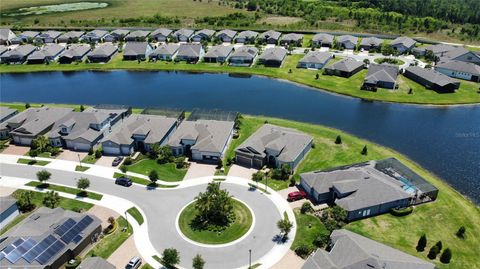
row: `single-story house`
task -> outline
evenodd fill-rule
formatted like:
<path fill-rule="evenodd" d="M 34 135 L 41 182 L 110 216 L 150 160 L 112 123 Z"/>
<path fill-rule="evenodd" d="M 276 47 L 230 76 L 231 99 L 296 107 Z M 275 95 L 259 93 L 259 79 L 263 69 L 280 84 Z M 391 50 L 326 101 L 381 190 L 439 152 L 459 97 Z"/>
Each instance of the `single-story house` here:
<path fill-rule="evenodd" d="M 204 50 L 201 44 L 180 44 L 175 60 L 182 61 L 186 61 L 189 63 L 196 63 L 202 58 L 204 54 Z"/>
<path fill-rule="evenodd" d="M 0 45 L 0 56 L 6 52 L 8 51 L 8 47 L 3 45 Z"/>
<path fill-rule="evenodd" d="M 12 197 L 8 196 L 6 197 L 1 197 L 0 202 L 0 227 L 5 227 L 20 213 L 17 204 L 17 200 Z"/>
<path fill-rule="evenodd" d="M 312 38 L 312 46 L 317 47 L 332 47 L 333 45 L 334 40 L 334 36 L 329 34 L 323 33 L 317 33 L 319 34 L 315 34 Z"/>
<path fill-rule="evenodd" d="M 255 47 L 246 46 L 242 46 L 240 47 L 235 49 L 233 53 L 231 55 L 228 60 L 230 64 L 230 65 L 237 66 L 250 66 L 254 61 L 258 54 L 259 50 Z"/>
<path fill-rule="evenodd" d="M 310 136 L 294 129 L 277 126 L 269 124 L 265 124 L 249 137 L 239 146 L 235 150 L 235 163 L 239 165 L 260 169 L 266 165 L 273 167 L 282 167 L 285 163 L 294 170 L 312 148 L 313 138 Z"/>
<path fill-rule="evenodd" d="M 130 30 L 126 29 L 117 29 L 104 36 L 103 40 L 105 41 L 103 42 L 116 42 L 123 41 L 126 35 L 127 36 L 130 32 Z"/>
<path fill-rule="evenodd" d="M 15 38 L 16 37 L 15 33 L 14 33 L 9 29 L 4 28 L 0 28 L 0 45 L 7 45 L 11 44 L 11 40 Z"/>
<path fill-rule="evenodd" d="M 360 43 L 360 48 L 364 49 L 365 50 L 380 49 L 382 44 L 383 44 L 384 40 L 376 37 L 367 37 L 362 39 Z"/>
<path fill-rule="evenodd" d="M 39 50 L 37 50 L 31 54 L 27 57 L 27 63 L 30 64 L 43 64 L 43 63 L 52 61 L 56 60 L 65 49 L 65 47 L 58 44 L 52 43 L 47 43 Z"/>
<path fill-rule="evenodd" d="M 192 160 L 199 161 L 216 162 L 223 157 L 231 140 L 234 129 L 234 121 L 203 120 L 199 120 L 195 121 L 183 121 L 179 126 L 167 144 L 172 148 L 174 155 L 183 155 L 191 157 Z"/>
<path fill-rule="evenodd" d="M 109 43 L 104 43 L 106 44 L 101 44 L 97 46 L 94 50 L 87 55 L 89 61 L 95 63 L 103 62 L 107 62 L 111 60 L 111 59 L 118 51 L 118 47 L 114 45 Z"/>
<path fill-rule="evenodd" d="M 347 221 L 352 221 L 377 215 L 387 213 L 392 209 L 397 208 L 402 208 L 435 200 L 438 194 L 438 190 L 417 174 L 412 170 L 394 158 L 377 161 L 372 161 L 343 166 L 326 170 L 304 173 L 300 175 L 301 179 L 300 187 L 304 190 L 312 201 L 319 204 L 328 203 L 333 203 L 341 207 L 347 211 Z"/>
<path fill-rule="evenodd" d="M 423 48 L 423 49 L 425 52 L 430 51 L 436 56 L 438 57 L 442 57 L 445 53 L 452 51 L 458 48 L 454 46 L 446 44 L 433 44 L 435 45 L 431 45 L 424 47 Z M 417 49 L 416 47 L 415 49 Z"/>
<path fill-rule="evenodd" d="M 283 35 L 280 40 L 280 44 L 285 46 L 286 45 L 302 46 L 304 35 L 302 34 L 293 33 L 289 33 Z"/>
<path fill-rule="evenodd" d="M 83 259 L 81 263 L 78 267 L 80 269 L 116 269 L 116 267 L 115 266 L 104 259 L 99 257 L 88 257 L 84 259 Z"/>
<path fill-rule="evenodd" d="M 210 41 L 215 33 L 215 31 L 210 29 L 203 29 L 195 32 L 193 36 L 192 36 L 190 40 L 193 42 Z"/>
<path fill-rule="evenodd" d="M 50 144 L 55 147 L 63 147 L 77 151 L 88 151 L 94 147 L 102 138 L 109 134 L 111 130 L 115 125 L 128 114 L 126 109 L 109 110 L 99 109 L 88 109 L 82 112 L 71 112 L 56 121 L 52 128 L 47 134 Z"/>
<path fill-rule="evenodd" d="M 218 45 L 210 48 L 205 54 L 203 58 L 204 62 L 217 63 L 222 63 L 227 62 L 227 61 L 233 50 L 233 46 L 228 46 Z"/>
<path fill-rule="evenodd" d="M 462 47 L 459 47 L 454 49 L 441 53 L 438 54 L 439 61 L 445 62 L 454 60 L 459 61 L 476 64 L 476 65 L 480 65 L 480 56 L 477 54 Z"/>
<path fill-rule="evenodd" d="M 174 59 L 180 46 L 179 44 L 170 43 L 168 44 L 163 44 L 157 47 L 150 55 L 150 59 L 169 61 L 170 61 Z"/>
<path fill-rule="evenodd" d="M 406 68 L 404 72 L 404 76 L 413 80 L 427 88 L 435 91 L 440 93 L 453 92 L 459 88 L 460 82 L 445 75 L 437 71 L 430 69 L 423 68 L 416 66 L 411 66 Z"/>
<path fill-rule="evenodd" d="M 480 82 L 480 66 L 472 63 L 455 60 L 451 60 L 453 61 L 441 62 L 435 65 L 435 70 L 450 77 L 477 82 Z"/>
<path fill-rule="evenodd" d="M 183 28 L 174 32 L 172 37 L 178 42 L 188 42 L 193 34 L 195 30 Z"/>
<path fill-rule="evenodd" d="M 150 31 L 140 30 L 131 31 L 131 32 L 125 36 L 124 40 L 127 42 L 137 41 L 138 42 L 142 41 L 146 41 L 150 33 Z"/>
<path fill-rule="evenodd" d="M 129 116 L 122 124 L 121 127 L 116 129 L 102 140 L 102 147 L 105 154 L 112 155 L 129 155 L 136 151 L 143 151 L 147 152 L 151 150 L 152 145 L 157 144 L 161 146 L 165 145 L 176 129 L 178 123 L 177 119 L 163 116 L 139 114 Z"/>
<path fill-rule="evenodd" d="M 320 69 L 324 67 L 332 58 L 332 54 L 331 54 L 327 52 L 313 51 L 309 51 L 299 62 L 297 66 L 298 67 L 302 68 L 315 69 Z"/>
<path fill-rule="evenodd" d="M 0 59 L 2 63 L 8 63 L 15 64 L 22 63 L 26 61 L 28 56 L 35 52 L 38 48 L 30 44 L 26 44 L 24 45 L 19 45 L 19 46 L 0 55 Z"/>
<path fill-rule="evenodd" d="M 259 57 L 259 63 L 265 65 L 265 66 L 280 67 L 282 64 L 287 55 L 287 51 L 285 48 L 281 47 L 275 47 L 271 48 L 267 48 Z"/>
<path fill-rule="evenodd" d="M 339 47 L 340 47 L 344 49 L 354 50 L 356 47 L 358 42 L 358 38 L 354 36 L 350 35 L 343 35 L 336 37 L 336 41 Z"/>
<path fill-rule="evenodd" d="M 73 44 L 68 46 L 66 50 L 60 55 L 58 59 L 59 63 L 71 63 L 75 61 L 83 61 L 91 50 L 91 46 L 87 44 Z"/>
<path fill-rule="evenodd" d="M 96 29 L 86 33 L 81 39 L 82 41 L 90 43 L 96 43 L 104 41 L 104 37 L 108 35 L 109 33 L 109 32 L 105 30 Z"/>
<path fill-rule="evenodd" d="M 370 64 L 368 70 L 366 77 L 365 77 L 363 86 L 367 89 L 383 88 L 390 89 L 395 89 L 396 85 L 396 80 L 399 73 L 399 69 L 397 65 L 382 63 L 384 64 Z"/>
<path fill-rule="evenodd" d="M 70 31 L 68 32 L 62 34 L 62 35 L 58 37 L 57 42 L 60 43 L 74 43 L 78 42 L 85 33 L 86 32 L 80 31 Z"/>
<path fill-rule="evenodd" d="M 144 60 L 148 58 L 153 51 L 153 49 L 151 45 L 147 42 L 126 42 L 123 55 L 123 60 Z"/>
<path fill-rule="evenodd" d="M 411 38 L 407 37 L 399 37 L 393 40 L 392 40 L 390 44 L 392 48 L 402 54 L 405 53 L 409 52 L 415 47 L 416 41 Z"/>
<path fill-rule="evenodd" d="M 222 41 L 223 42 L 227 43 L 231 43 L 234 39 L 234 38 L 237 33 L 237 31 L 232 30 L 228 29 L 224 29 L 216 33 L 216 38 Z"/>
<path fill-rule="evenodd" d="M 30 108 L 21 112 L 0 124 L 0 132 L 12 137 L 15 144 L 19 145 L 30 146 L 33 139 L 50 131 L 56 121 L 74 110 L 70 108 L 52 108 L 44 106 L 39 108 Z"/>
<path fill-rule="evenodd" d="M 158 28 L 150 34 L 150 38 L 158 42 L 166 42 L 172 33 L 173 32 L 171 29 L 165 28 Z"/>
<path fill-rule="evenodd" d="M 52 30 L 48 30 L 48 31 L 42 33 L 36 36 L 34 40 L 37 42 L 44 43 L 55 43 L 57 40 L 62 34 L 62 32 Z"/>
<path fill-rule="evenodd" d="M 317 249 L 306 261 L 301 269 L 328 269 L 332 268 L 339 269 L 367 268 L 378 269 L 382 268 L 387 269 L 436 269 L 434 264 L 426 261 L 370 239 L 345 229 L 334 230 L 330 236 L 330 242 L 329 247 L 325 250 L 321 248 Z"/>
<path fill-rule="evenodd" d="M 40 33 L 36 31 L 24 31 L 15 38 L 11 40 L 11 43 L 14 44 L 33 43 L 33 42 L 35 39 Z"/>
<path fill-rule="evenodd" d="M 18 110 L 16 109 L 11 108 L 7 107 L 0 106 L 0 123 L 2 123 L 14 116 L 18 114 Z"/>
<path fill-rule="evenodd" d="M 342 60 L 334 63 L 324 68 L 324 73 L 328 75 L 334 75 L 344 77 L 349 77 L 357 73 L 363 69 L 364 67 L 364 63 L 356 60 L 352 58 L 346 58 Z"/>
<path fill-rule="evenodd" d="M 255 43 L 255 41 L 259 33 L 255 31 L 247 30 L 239 33 L 235 38 L 235 43 L 247 44 L 250 43 Z"/>
<path fill-rule="evenodd" d="M 278 44 L 278 43 L 280 39 L 281 33 L 273 30 L 269 30 L 265 32 L 264 32 L 259 35 L 259 40 L 267 44 Z"/>
<path fill-rule="evenodd" d="M 60 208 L 51 209 L 46 207 L 41 207 L 16 225 L 14 229 L 10 229 L 1 237 L 0 244 L 1 253 L 0 258 L 0 267 L 5 268 L 19 268 L 44 269 L 63 268 L 64 264 L 74 259 L 95 243 L 102 232 L 102 221 L 94 215 L 80 213 Z"/>

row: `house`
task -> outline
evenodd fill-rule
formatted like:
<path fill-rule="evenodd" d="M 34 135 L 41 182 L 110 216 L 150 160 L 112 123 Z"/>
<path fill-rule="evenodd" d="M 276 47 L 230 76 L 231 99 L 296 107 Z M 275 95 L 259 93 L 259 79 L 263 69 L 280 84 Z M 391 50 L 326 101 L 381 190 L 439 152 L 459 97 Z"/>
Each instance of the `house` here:
<path fill-rule="evenodd" d="M 203 58 L 204 62 L 217 63 L 222 63 L 227 62 L 227 61 L 233 50 L 233 46 L 228 46 L 218 45 L 210 48 L 205 54 Z"/>
<path fill-rule="evenodd" d="M 437 71 L 430 69 L 423 68 L 416 66 L 411 66 L 406 68 L 404 72 L 404 76 L 413 80 L 427 88 L 435 91 L 441 93 L 454 92 L 460 87 L 460 82 L 445 75 Z"/>
<path fill-rule="evenodd" d="M 441 62 L 435 65 L 435 70 L 450 77 L 477 82 L 480 82 L 480 66 L 472 63 L 455 60 L 451 60 L 453 61 Z"/>
<path fill-rule="evenodd" d="M 89 61 L 94 63 L 105 62 L 103 63 L 110 61 L 113 56 L 118 52 L 118 47 L 112 44 L 106 43 L 98 46 L 90 53 L 87 56 L 87 57 Z"/>
<path fill-rule="evenodd" d="M 204 50 L 201 44 L 180 44 L 175 60 L 181 61 L 185 61 L 189 63 L 196 63 L 202 58 L 204 54 Z"/>
<path fill-rule="evenodd" d="M 0 227 L 6 227 L 14 218 L 20 214 L 17 204 L 17 200 L 12 197 L 9 196 L 5 197 L 0 197 Z"/>
<path fill-rule="evenodd" d="M 45 207 L 41 207 L 17 224 L 14 229 L 11 229 L 0 237 L 0 268 L 21 268 L 40 269 L 63 268 L 65 263 L 79 256 L 85 249 L 90 248 L 100 235 L 102 233 L 101 220 L 94 215 L 79 213 L 72 211 L 68 211 L 58 207 L 54 209 Z"/>
<path fill-rule="evenodd" d="M 361 42 L 360 43 L 360 48 L 366 50 L 376 50 L 380 49 L 382 44 L 383 44 L 384 40 L 376 37 L 369 37 L 365 38 L 362 38 Z"/>
<path fill-rule="evenodd" d="M 334 75 L 344 77 L 349 77 L 357 73 L 363 69 L 364 67 L 364 63 L 356 60 L 352 58 L 346 58 L 342 60 L 325 67 L 324 72 L 325 74 L 330 75 Z"/>
<path fill-rule="evenodd" d="M 330 236 L 330 244 L 328 250 L 319 249 L 307 259 L 301 269 L 341 269 L 365 268 L 406 269 L 436 269 L 434 264 L 426 261 L 370 239 L 345 229 L 339 230 L 334 230 Z"/>
<path fill-rule="evenodd" d="M 401 54 L 409 52 L 415 47 L 416 41 L 408 37 L 399 37 L 395 39 L 390 43 L 390 44 L 392 48 Z"/>
<path fill-rule="evenodd" d="M 404 208 L 413 205 L 434 201 L 438 194 L 438 190 L 415 172 L 394 158 L 377 161 L 372 161 L 343 166 L 326 170 L 304 173 L 300 175 L 301 179 L 300 186 L 307 194 L 312 201 L 319 204 L 327 203 L 334 204 L 343 208 L 347 213 L 347 221 L 352 221 L 390 212 L 391 209 L 398 208 Z"/>
<path fill-rule="evenodd" d="M 480 56 L 477 54 L 462 47 L 458 47 L 447 51 L 435 54 L 438 58 L 440 62 L 441 61 L 444 62 L 456 60 L 454 61 L 460 61 L 468 63 L 472 63 L 478 65 L 480 65 Z"/>
<path fill-rule="evenodd" d="M 136 30 L 131 32 L 125 36 L 124 40 L 128 42 L 135 41 L 139 42 L 142 41 L 146 41 L 150 33 L 150 31 L 140 30 Z"/>
<path fill-rule="evenodd" d="M 57 40 L 62 34 L 62 32 L 52 30 L 48 30 L 50 31 L 43 32 L 35 37 L 34 39 L 36 42 L 43 43 L 55 43 Z"/>
<path fill-rule="evenodd" d="M 37 50 L 31 54 L 27 57 L 27 63 L 30 64 L 42 64 L 46 62 L 48 62 L 55 61 L 65 49 L 66 48 L 62 46 L 54 43 L 47 43 L 39 50 Z"/>
<path fill-rule="evenodd" d="M 130 30 L 126 29 L 117 29 L 104 36 L 103 40 L 105 41 L 103 42 L 116 42 L 123 41 L 126 35 L 127 36 L 130 32 Z"/>
<path fill-rule="evenodd" d="M 232 30 L 228 29 L 224 29 L 216 33 L 216 38 L 221 41 L 225 43 L 231 43 L 234 39 L 234 38 L 237 33 L 237 31 Z"/>
<path fill-rule="evenodd" d="M 254 63 L 254 61 L 257 56 L 259 51 L 256 47 L 242 46 L 240 47 L 235 49 L 233 53 L 231 55 L 228 60 L 231 66 L 249 66 Z"/>
<path fill-rule="evenodd" d="M 334 40 L 334 36 L 329 34 L 323 33 L 317 33 L 319 34 L 315 34 L 312 38 L 312 46 L 317 47 L 332 47 L 333 45 Z"/>
<path fill-rule="evenodd" d="M 281 34 L 282 33 L 273 30 L 269 30 L 269 31 L 264 32 L 259 35 L 259 40 L 267 44 L 278 44 Z"/>
<path fill-rule="evenodd" d="M 168 143 L 175 156 L 182 155 L 191 156 L 191 159 L 197 161 L 216 162 L 222 158 L 232 137 L 234 128 L 234 121 L 203 120 L 198 120 L 196 121 L 183 121 L 179 126 L 170 139 Z"/>
<path fill-rule="evenodd" d="M 125 46 L 123 56 L 123 60 L 144 60 L 148 58 L 153 51 L 153 49 L 151 45 L 147 42 L 127 42 Z"/>
<path fill-rule="evenodd" d="M 8 47 L 3 45 L 0 45 L 0 56 L 6 52 L 8 51 Z"/>
<path fill-rule="evenodd" d="M 82 269 L 116 269 L 116 267 L 115 266 L 104 259 L 99 257 L 86 257 L 77 268 Z"/>
<path fill-rule="evenodd" d="M 384 64 L 370 64 L 369 67 L 368 72 L 364 80 L 363 86 L 367 89 L 385 88 L 388 89 L 395 89 L 396 85 L 396 80 L 399 73 L 399 69 L 397 65 L 382 63 Z"/>
<path fill-rule="evenodd" d="M 449 52 L 458 48 L 458 47 L 453 46 L 446 44 L 433 44 L 435 45 L 430 45 L 423 48 L 425 52 L 428 51 L 432 52 L 435 56 L 440 57 L 442 57 L 445 53 Z"/>
<path fill-rule="evenodd" d="M 158 42 L 167 42 L 172 32 L 172 30 L 170 29 L 164 28 L 161 28 L 157 29 L 150 34 L 150 38 Z"/>
<path fill-rule="evenodd" d="M 11 44 L 11 40 L 15 38 L 16 36 L 10 29 L 2 28 L 0 28 L 0 45 L 7 45 Z"/>
<path fill-rule="evenodd" d="M 105 109 L 88 109 L 82 112 L 71 112 L 56 121 L 51 130 L 46 134 L 52 146 L 57 147 L 65 147 L 65 148 L 77 151 L 88 151 L 94 147 L 102 138 L 108 135 L 117 122 L 126 117 L 127 113 L 126 109 L 107 110 Z"/>
<path fill-rule="evenodd" d="M 91 50 L 91 46 L 87 44 L 73 44 L 68 46 L 66 50 L 60 55 L 58 59 L 59 63 L 65 64 L 66 63 L 71 63 L 75 61 L 84 61 L 88 54 Z"/>
<path fill-rule="evenodd" d="M 273 167 L 281 167 L 285 164 L 295 169 L 308 153 L 312 147 L 313 139 L 312 137 L 294 129 L 277 126 L 269 124 L 265 124 L 252 135 L 245 140 L 240 146 L 235 149 L 235 163 L 239 165 L 260 169 L 266 165 Z"/>
<path fill-rule="evenodd" d="M 2 63 L 19 64 L 20 64 L 26 61 L 28 56 L 35 52 L 38 49 L 35 46 L 28 44 L 25 45 L 19 45 L 19 46 L 0 55 L 0 59 Z"/>
<path fill-rule="evenodd" d="M 150 55 L 150 59 L 161 60 L 168 61 L 172 61 L 176 55 L 180 45 L 178 44 L 168 43 L 170 44 L 163 44 L 157 47 Z"/>
<path fill-rule="evenodd" d="M 338 45 L 340 49 L 341 48 L 350 50 L 354 50 L 356 47 L 358 42 L 358 38 L 354 36 L 350 35 L 342 35 L 337 37 L 336 36 L 337 47 Z"/>
<path fill-rule="evenodd" d="M 195 32 L 195 34 L 191 37 L 191 41 L 193 42 L 210 41 L 215 33 L 215 31 L 210 29 L 203 29 Z"/>
<path fill-rule="evenodd" d="M 12 45 L 13 44 L 34 43 L 33 42 L 35 39 L 40 33 L 36 31 L 24 31 L 15 38 L 14 37 L 11 41 Z"/>
<path fill-rule="evenodd" d="M 264 65 L 267 66 L 276 67 L 280 67 L 282 64 L 287 55 L 287 51 L 285 48 L 279 47 L 275 47 L 271 48 L 267 48 L 260 56 L 259 59 L 259 63 Z"/>
<path fill-rule="evenodd" d="M 65 33 L 64 33 L 58 37 L 57 41 L 59 42 L 57 43 L 74 43 L 78 42 L 85 33 L 86 32 L 80 31 L 70 31 Z"/>
<path fill-rule="evenodd" d="M 165 145 L 176 129 L 178 123 L 177 119 L 168 117 L 155 115 L 138 114 L 129 116 L 122 124 L 121 127 L 116 129 L 101 141 L 104 154 L 113 155 L 129 155 L 136 151 L 147 152 L 151 150 L 152 145 L 157 144 L 161 146 Z"/>
<path fill-rule="evenodd" d="M 18 110 L 7 107 L 0 106 L 0 123 L 2 123 L 14 116 L 18 114 Z"/>
<path fill-rule="evenodd" d="M 291 45 L 298 46 L 298 47 L 302 46 L 304 35 L 302 34 L 293 33 L 290 33 L 286 34 L 281 37 L 280 44 L 286 46 Z"/>
<path fill-rule="evenodd" d="M 247 30 L 239 33 L 235 38 L 235 43 L 248 44 L 250 43 L 251 44 L 255 43 L 256 37 L 257 37 L 259 33 L 254 31 L 248 30 Z"/>
<path fill-rule="evenodd" d="M 189 41 L 191 36 L 193 35 L 194 31 L 190 29 L 183 28 L 178 30 L 173 33 L 173 38 L 178 42 L 187 42 Z"/>
<path fill-rule="evenodd" d="M 320 69 L 324 67 L 332 58 L 332 54 L 331 54 L 327 52 L 313 51 L 309 51 L 299 62 L 297 66 L 297 67 L 301 68 L 316 69 Z"/>
<path fill-rule="evenodd" d="M 105 30 L 96 29 L 89 32 L 88 32 L 83 36 L 82 36 L 81 40 L 88 43 L 98 43 L 104 41 L 104 37 L 108 35 L 109 33 L 109 32 Z"/>

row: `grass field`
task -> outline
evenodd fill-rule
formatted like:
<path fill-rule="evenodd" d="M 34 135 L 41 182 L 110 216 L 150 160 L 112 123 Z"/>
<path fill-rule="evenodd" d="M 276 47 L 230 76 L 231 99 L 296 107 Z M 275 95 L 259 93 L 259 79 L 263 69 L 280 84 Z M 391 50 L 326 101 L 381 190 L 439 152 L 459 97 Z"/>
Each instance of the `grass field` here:
<path fill-rule="evenodd" d="M 323 233 L 328 233 L 328 232 L 319 218 L 312 215 L 306 214 L 301 214 L 298 208 L 294 210 L 297 226 L 297 231 L 296 236 L 292 244 L 291 249 L 294 250 L 301 245 L 307 245 L 313 249 L 315 247 L 313 243 L 316 238 Z"/>
<path fill-rule="evenodd" d="M 93 205 L 92 204 L 76 200 L 61 197 L 60 199 L 60 203 L 58 207 L 68 210 L 72 210 L 76 211 L 80 210 L 85 211 L 89 210 Z M 33 191 L 33 198 L 32 200 L 36 207 L 41 207 L 43 206 L 42 202 L 45 195 L 44 193 L 37 192 Z M 17 190 L 11 195 L 15 198 L 18 198 L 21 194 L 22 192 L 26 192 L 26 190 Z"/>
<path fill-rule="evenodd" d="M 142 225 L 144 223 L 144 219 L 142 214 L 140 212 L 136 207 L 133 207 L 127 210 L 127 212 L 136 220 L 139 225 Z"/>
<path fill-rule="evenodd" d="M 44 166 L 50 163 L 49 161 L 38 160 L 28 159 L 21 158 L 17 160 L 17 163 L 21 164 L 34 165 L 40 166 Z"/>
<path fill-rule="evenodd" d="M 62 192 L 71 194 L 79 196 L 81 192 L 79 189 L 68 187 L 57 185 L 52 184 L 48 184 L 48 185 L 47 189 L 52 190 L 59 192 Z M 96 200 L 100 200 L 102 199 L 103 195 L 96 193 L 87 191 L 87 195 L 86 197 Z M 42 185 L 42 183 L 34 181 L 32 181 L 28 183 L 25 186 L 38 187 Z"/>
<path fill-rule="evenodd" d="M 158 174 L 160 180 L 171 182 L 177 181 L 181 181 L 185 175 L 187 170 L 185 169 L 177 169 L 173 163 L 159 164 L 154 160 L 149 159 L 145 159 L 129 166 L 128 165 L 128 170 L 135 173 L 147 175 L 147 177 L 152 170 L 156 170 Z"/>

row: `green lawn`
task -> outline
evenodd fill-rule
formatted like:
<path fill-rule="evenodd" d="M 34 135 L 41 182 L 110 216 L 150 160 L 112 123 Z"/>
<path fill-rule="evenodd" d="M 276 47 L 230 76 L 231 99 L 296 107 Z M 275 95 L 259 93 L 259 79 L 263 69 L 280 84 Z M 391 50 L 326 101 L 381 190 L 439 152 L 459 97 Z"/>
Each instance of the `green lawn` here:
<path fill-rule="evenodd" d="M 183 234 L 190 239 L 197 242 L 207 244 L 222 244 L 234 241 L 244 235 L 249 229 L 252 224 L 252 215 L 249 209 L 241 202 L 234 200 L 234 210 L 236 217 L 235 221 L 227 228 L 221 232 L 217 232 L 205 230 L 196 230 L 190 225 L 192 220 L 196 217 L 197 213 L 195 209 L 194 203 L 192 203 L 185 208 L 180 215 L 179 220 L 179 227 Z"/>
<path fill-rule="evenodd" d="M 90 154 L 92 155 L 86 155 L 81 162 L 84 163 L 91 164 L 95 164 L 98 160 L 100 158 L 95 158 L 95 154 Z"/>
<path fill-rule="evenodd" d="M 165 181 L 172 182 L 184 180 L 183 179 L 186 173 L 187 169 L 177 169 L 174 163 L 159 164 L 154 160 L 149 159 L 145 159 L 128 166 L 128 171 L 136 173 L 145 175 L 149 175 L 150 171 L 155 170 L 157 171 L 160 180 Z"/>
<path fill-rule="evenodd" d="M 154 267 L 148 264 L 143 264 L 145 265 L 142 265 L 141 269 L 154 269 Z"/>
<path fill-rule="evenodd" d="M 51 184 L 48 184 L 48 185 L 47 189 L 71 194 L 79 196 L 81 192 L 79 189 L 68 187 Z M 87 197 L 96 200 L 101 200 L 103 196 L 103 195 L 97 193 L 91 192 L 87 192 Z M 27 185 L 25 186 L 37 187 L 43 184 L 41 183 L 36 181 L 32 181 L 24 185 Z"/>
<path fill-rule="evenodd" d="M 116 230 L 111 234 L 107 235 L 96 244 L 94 248 L 89 251 L 86 255 L 87 257 L 92 256 L 97 256 L 106 259 L 128 239 L 133 232 L 130 226 L 124 218 L 120 216 L 116 220 L 118 225 Z M 127 230 L 125 232 L 124 229 L 126 226 Z"/>
<path fill-rule="evenodd" d="M 147 186 L 151 186 L 151 182 L 152 183 L 150 180 L 132 176 L 127 175 L 120 173 L 115 172 L 114 174 L 114 178 L 123 177 L 127 177 L 129 178 L 135 183 Z M 159 188 L 174 188 L 178 186 L 179 185 L 168 185 L 158 184 L 157 182 L 156 187 Z"/>
<path fill-rule="evenodd" d="M 44 166 L 50 163 L 49 161 L 37 160 L 27 159 L 21 158 L 19 159 L 18 159 L 17 163 L 21 164 L 34 165 L 40 166 Z"/>
<path fill-rule="evenodd" d="M 83 172 L 89 169 L 91 167 L 86 166 L 82 166 L 78 165 L 75 167 L 75 171 L 78 171 Z"/>
<path fill-rule="evenodd" d="M 391 65 L 392 64 L 397 65 L 401 65 L 405 64 L 405 62 L 401 60 L 397 59 L 391 59 L 392 61 Z M 374 61 L 375 63 L 380 64 L 384 61 L 388 60 L 390 58 L 376 58 L 378 59 L 374 59 Z"/>
<path fill-rule="evenodd" d="M 144 219 L 142 215 L 139 210 L 135 207 L 133 207 L 127 210 L 127 212 L 136 220 L 139 225 L 142 225 L 144 223 Z"/>
<path fill-rule="evenodd" d="M 90 209 L 93 205 L 93 204 L 71 199 L 61 197 L 59 207 L 67 210 L 80 211 L 78 210 L 86 211 Z M 33 191 L 33 198 L 32 200 L 36 207 L 40 207 L 44 206 L 42 204 L 43 198 L 45 194 L 43 193 Z M 22 192 L 26 192 L 26 190 L 17 190 L 11 195 L 15 198 L 18 198 Z"/>
<path fill-rule="evenodd" d="M 313 242 L 320 234 L 324 233 L 328 233 L 328 232 L 319 218 L 309 214 L 301 214 L 298 208 L 294 210 L 297 225 L 297 229 L 295 238 L 290 249 L 294 250 L 301 245 L 306 245 L 312 248 L 315 248 Z"/>
<path fill-rule="evenodd" d="M 80 105 L 64 104 L 46 104 L 34 103 L 30 103 L 30 107 L 34 108 L 39 107 L 41 107 L 43 105 L 51 107 L 61 107 L 72 108 L 76 111 L 79 112 L 80 110 Z M 0 106 L 5 106 L 14 109 L 18 110 L 20 112 L 26 110 L 25 103 L 21 103 L 15 102 L 10 103 L 0 102 Z M 86 108 L 89 106 L 83 106 Z"/>

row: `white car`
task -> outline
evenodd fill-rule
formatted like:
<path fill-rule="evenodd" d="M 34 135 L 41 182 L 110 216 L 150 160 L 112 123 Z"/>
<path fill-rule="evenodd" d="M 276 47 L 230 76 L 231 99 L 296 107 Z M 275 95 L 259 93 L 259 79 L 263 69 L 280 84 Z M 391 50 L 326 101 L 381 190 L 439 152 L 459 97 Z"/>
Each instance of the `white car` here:
<path fill-rule="evenodd" d="M 133 257 L 126 266 L 125 269 L 135 269 L 139 268 L 142 263 L 142 259 L 139 257 Z"/>

